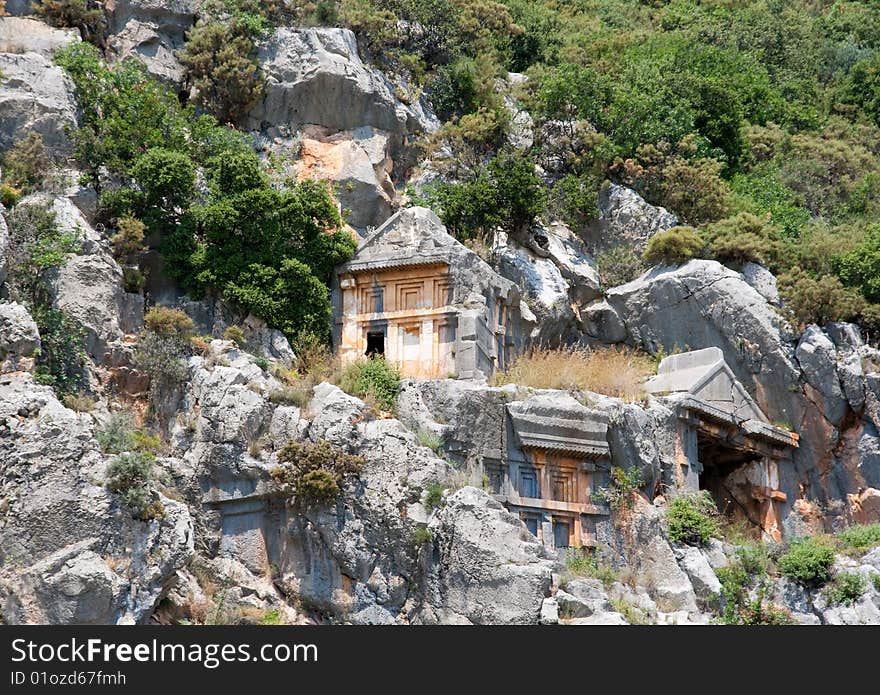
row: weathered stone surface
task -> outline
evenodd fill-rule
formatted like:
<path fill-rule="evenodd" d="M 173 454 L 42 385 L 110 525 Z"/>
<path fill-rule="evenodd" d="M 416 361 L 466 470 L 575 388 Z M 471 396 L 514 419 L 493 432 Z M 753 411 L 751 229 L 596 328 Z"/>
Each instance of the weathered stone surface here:
<path fill-rule="evenodd" d="M 478 489 L 466 486 L 450 497 L 429 524 L 442 559 L 440 565 L 436 567 L 438 604 L 444 610 L 463 617 L 475 624 L 533 624 L 538 622 L 543 601 L 550 591 L 552 563 L 543 557 L 543 547 L 526 531 L 519 518 L 507 512 L 503 506 Z"/>
<path fill-rule="evenodd" d="M 704 607 L 717 607 L 720 601 L 721 583 L 706 558 L 699 549 L 691 546 L 676 546 L 674 551 L 678 564 L 688 577 L 698 600 Z"/>
<path fill-rule="evenodd" d="M 814 325 L 810 325 L 804 332 L 796 349 L 796 357 L 807 382 L 822 394 L 822 405 L 824 417 L 831 423 L 838 424 L 847 412 L 847 403 L 837 373 L 836 352 L 833 344 L 827 335 Z"/>
<path fill-rule="evenodd" d="M 627 333 L 627 327 L 616 310 L 607 300 L 603 299 L 591 303 L 581 311 L 581 323 L 584 334 L 592 340 L 608 343 L 616 343 L 626 341 Z"/>
<path fill-rule="evenodd" d="M 780 299 L 775 276 L 765 267 L 757 263 L 749 262 L 743 265 L 742 274 L 745 281 L 750 285 L 770 303 L 776 305 L 780 305 Z"/>
<path fill-rule="evenodd" d="M 600 189 L 598 203 L 600 215 L 597 221 L 586 230 L 584 237 L 587 249 L 594 254 L 622 245 L 630 247 L 640 254 L 652 235 L 678 225 L 677 217 L 664 208 L 650 205 L 637 193 L 631 189 L 615 184 L 607 183 Z"/>
<path fill-rule="evenodd" d="M 54 28 L 42 22 L 32 19 L 20 17 L 9 16 L 0 18 L 0 53 L 21 54 L 31 52 L 50 58 L 55 51 L 72 43 L 80 42 L 79 30 Z"/>
<path fill-rule="evenodd" d="M 40 345 L 40 336 L 36 324 L 24 306 L 14 302 L 2 302 L 0 306 L 0 364 L 0 371 L 5 372 L 32 368 L 33 362 L 32 357 Z"/>
<path fill-rule="evenodd" d="M 366 66 L 360 59 L 354 34 L 348 29 L 326 28 L 293 29 L 284 27 L 279 29 L 260 46 L 258 57 L 267 78 L 266 96 L 252 111 L 249 117 L 253 128 L 259 130 L 278 124 L 294 125 L 317 124 L 333 130 L 345 130 L 368 125 L 401 136 L 407 136 L 435 129 L 438 122 L 420 104 L 406 105 L 396 99 L 394 85 L 383 74 Z"/>
<path fill-rule="evenodd" d="M 8 623 L 102 623 L 143 622 L 148 618 L 167 585 L 193 551 L 192 523 L 185 504 L 160 497 L 165 513 L 163 519 L 150 522 L 136 521 L 100 483 L 108 460 L 98 452 L 90 418 L 62 407 L 49 388 L 36 385 L 28 374 L 6 375 L 0 382 L 0 419 L 7 428 L 0 439 L 0 459 L 4 463 L 0 494 L 7 508 L 0 534 L 0 576 L 8 591 L 2 611 Z"/>
<path fill-rule="evenodd" d="M 0 149 L 7 149 L 31 132 L 40 134 L 46 147 L 55 154 L 68 155 L 72 149 L 66 131 L 76 127 L 76 105 L 73 97 L 74 85 L 60 68 L 52 63 L 50 59 L 33 52 L 20 54 L 10 53 L 0 53 L 0 70 L 4 76 L 0 89 Z"/>
<path fill-rule="evenodd" d="M 565 618 L 580 618 L 615 611 L 604 588 L 600 581 L 595 579 L 577 578 L 565 583 L 565 590 L 560 589 L 556 594 L 556 600 L 559 607 L 560 617 Z"/>

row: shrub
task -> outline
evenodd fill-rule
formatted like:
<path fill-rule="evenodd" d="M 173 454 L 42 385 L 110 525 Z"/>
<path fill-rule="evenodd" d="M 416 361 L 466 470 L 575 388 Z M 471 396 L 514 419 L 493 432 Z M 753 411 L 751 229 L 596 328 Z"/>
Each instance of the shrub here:
<path fill-rule="evenodd" d="M 424 545 L 424 544 L 433 542 L 433 533 L 426 526 L 418 526 L 413 533 L 413 544 L 418 547 Z"/>
<path fill-rule="evenodd" d="M 76 28 L 80 31 L 81 38 L 103 48 L 107 27 L 107 23 L 104 13 L 103 3 L 93 0 L 37 0 L 33 5 L 33 12 L 52 26 Z"/>
<path fill-rule="evenodd" d="M 835 270 L 844 284 L 851 287 L 856 287 L 866 299 L 872 302 L 880 302 L 880 225 L 871 225 L 860 244 L 854 249 L 837 257 L 833 261 Z"/>
<path fill-rule="evenodd" d="M 119 454 L 125 452 L 133 452 L 150 453 L 158 450 L 160 446 L 160 441 L 158 437 L 137 427 L 133 415 L 128 411 L 123 410 L 112 414 L 101 428 L 96 432 L 96 438 L 101 449 L 104 453 Z"/>
<path fill-rule="evenodd" d="M 536 388 L 581 391 L 589 391 L 630 401 L 637 401 L 645 398 L 644 381 L 655 369 L 648 358 L 630 348 L 563 348 L 554 350 L 544 349 L 533 349 L 517 357 L 507 370 L 493 375 L 492 384 L 497 385 L 512 383 Z"/>
<path fill-rule="evenodd" d="M 39 330 L 41 341 L 35 376 L 40 383 L 51 386 L 60 395 L 78 393 L 88 386 L 88 358 L 85 347 L 85 329 L 74 319 L 63 311 L 39 305 L 32 308 L 31 312 Z"/>
<path fill-rule="evenodd" d="M 425 429 L 420 429 L 417 433 L 417 438 L 420 446 L 426 447 L 437 453 L 443 445 L 443 436 Z"/>
<path fill-rule="evenodd" d="M 154 459 L 151 454 L 139 452 L 135 453 L 126 452 L 118 455 L 107 467 L 105 475 L 107 488 L 120 496 L 123 504 L 129 508 L 134 517 L 146 521 L 161 518 L 164 514 L 161 502 L 153 500 L 152 484 L 155 478 L 154 471 Z"/>
<path fill-rule="evenodd" d="M 147 329 L 140 337 L 134 352 L 133 361 L 136 368 L 150 375 L 150 402 L 157 413 L 169 394 L 179 387 L 188 377 L 188 369 L 185 359 L 190 354 L 190 345 L 174 337 L 167 336 Z"/>
<path fill-rule="evenodd" d="M 859 554 L 864 553 L 876 546 L 880 546 L 880 522 L 868 525 L 854 525 L 838 533 L 837 537 L 843 544 L 847 550 Z"/>
<path fill-rule="evenodd" d="M 425 506 L 429 512 L 437 508 L 442 504 L 443 498 L 444 486 L 439 483 L 431 483 L 426 487 Z"/>
<path fill-rule="evenodd" d="M 566 568 L 573 576 L 584 576 L 598 579 L 608 586 L 618 580 L 617 573 L 610 567 L 601 563 L 599 558 L 596 552 L 586 552 L 582 549 L 574 548 L 569 548 L 566 554 Z"/>
<path fill-rule="evenodd" d="M 627 246 L 621 245 L 596 255 L 595 260 L 600 279 L 603 287 L 610 288 L 625 284 L 635 279 L 646 270 L 646 266 L 633 249 Z"/>
<path fill-rule="evenodd" d="M 272 477 L 285 493 L 291 495 L 295 501 L 305 506 L 316 504 L 329 504 L 338 497 L 346 477 L 358 475 L 365 462 L 362 457 L 350 454 L 324 440 L 314 443 L 306 443 L 288 442 L 278 454 L 278 460 L 281 465 L 271 471 Z"/>
<path fill-rule="evenodd" d="M 649 239 L 643 257 L 644 262 L 653 265 L 657 264 L 674 265 L 684 263 L 703 254 L 705 246 L 705 242 L 696 229 L 689 227 L 676 227 L 659 232 Z"/>
<path fill-rule="evenodd" d="M 876 591 L 880 592 L 880 574 L 873 574 L 872 577 L 872 583 Z"/>
<path fill-rule="evenodd" d="M 843 572 L 835 575 L 827 589 L 829 599 L 832 604 L 850 606 L 858 600 L 866 590 L 866 583 L 864 578 L 857 573 Z"/>
<path fill-rule="evenodd" d="M 743 212 L 733 217 L 727 218 L 711 224 L 706 227 L 704 235 L 708 242 L 709 253 L 721 263 L 741 264 L 752 262 L 769 265 L 775 260 L 781 250 L 776 239 L 778 232 L 763 219 L 749 213 Z"/>
<path fill-rule="evenodd" d="M 644 483 L 641 471 L 636 467 L 625 469 L 621 467 L 612 467 L 609 486 L 601 488 L 592 494 L 593 500 L 602 503 L 607 503 L 614 509 L 627 509 L 632 507 L 635 494 Z"/>
<path fill-rule="evenodd" d="M 389 411 L 393 410 L 400 387 L 400 375 L 397 369 L 382 358 L 370 358 L 351 363 L 345 367 L 339 379 L 339 388 L 359 398 L 372 397 L 382 409 Z"/>
<path fill-rule="evenodd" d="M 52 165 L 52 162 L 44 146 L 42 136 L 35 132 L 31 132 L 23 139 L 18 141 L 3 155 L 3 173 L 5 182 L 23 193 L 27 193 L 42 187 Z"/>
<path fill-rule="evenodd" d="M 113 249 L 114 258 L 118 261 L 129 264 L 136 263 L 137 256 L 145 250 L 143 242 L 146 228 L 143 222 L 131 216 L 125 216 L 120 218 L 117 224 L 118 231 L 110 239 Z"/>
<path fill-rule="evenodd" d="M 64 406 L 77 412 L 90 412 L 94 410 L 96 402 L 93 398 L 86 394 L 82 393 L 73 394 L 69 393 L 64 396 L 62 400 Z"/>
<path fill-rule="evenodd" d="M 241 327 L 236 325 L 230 325 L 224 330 L 223 339 L 231 341 L 241 348 L 245 346 L 247 342 L 243 331 Z"/>
<path fill-rule="evenodd" d="M 313 388 L 310 383 L 303 381 L 296 384 L 286 385 L 280 389 L 273 390 L 268 397 L 270 402 L 277 404 L 281 404 L 294 405 L 300 408 L 306 407 L 311 399 Z"/>
<path fill-rule="evenodd" d="M 711 538 L 720 536 L 719 529 L 718 512 L 714 502 L 708 493 L 703 491 L 696 493 L 679 495 L 670 502 L 666 514 L 667 530 L 670 541 L 684 543 L 698 545 L 705 545 Z"/>
<path fill-rule="evenodd" d="M 830 578 L 830 569 L 834 559 L 834 550 L 826 537 L 809 537 L 792 541 L 787 552 L 779 558 L 778 565 L 780 572 L 785 576 L 805 586 L 812 586 L 824 584 Z"/>
<path fill-rule="evenodd" d="M 195 88 L 197 102 L 210 111 L 222 122 L 237 122 L 262 95 L 264 90 L 264 79 L 261 74 L 259 64 L 254 55 L 255 49 L 253 34 L 247 24 L 238 18 L 227 21 L 210 20 L 199 24 L 190 32 L 184 49 L 178 53 L 178 58 L 185 69 L 187 78 Z"/>
<path fill-rule="evenodd" d="M 184 312 L 180 310 L 157 305 L 149 309 L 144 316 L 144 323 L 147 331 L 161 337 L 182 342 L 186 342 L 191 338 L 194 326 L 192 319 Z"/>
<path fill-rule="evenodd" d="M 802 326 L 811 323 L 822 325 L 832 321 L 851 321 L 859 316 L 865 308 L 864 300 L 857 291 L 844 287 L 838 278 L 828 275 L 816 278 L 799 268 L 794 268 L 778 277 L 780 295 L 796 323 Z"/>
<path fill-rule="evenodd" d="M 514 234 L 525 230 L 546 207 L 546 194 L 535 171 L 534 163 L 523 155 L 502 153 L 493 158 L 486 166 L 478 169 L 472 176 L 459 183 L 440 184 L 426 191 L 426 202 L 442 218 L 450 233 L 462 241 L 474 238 L 487 237 L 497 227 Z"/>

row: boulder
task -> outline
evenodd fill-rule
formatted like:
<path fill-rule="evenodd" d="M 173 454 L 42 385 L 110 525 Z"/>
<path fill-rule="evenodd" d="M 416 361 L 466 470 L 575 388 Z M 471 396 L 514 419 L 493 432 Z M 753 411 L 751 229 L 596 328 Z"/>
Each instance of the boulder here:
<path fill-rule="evenodd" d="M 1 302 L 0 307 L 0 364 L 0 369 L 3 373 L 23 369 L 28 370 L 32 368 L 35 351 L 40 347 L 40 336 L 36 324 L 24 306 L 14 302 Z"/>
<path fill-rule="evenodd" d="M 321 125 L 333 131 L 348 130 L 367 125 L 402 138 L 435 130 L 439 124 L 420 102 L 408 106 L 395 97 L 395 87 L 384 74 L 365 65 L 360 58 L 354 34 L 349 29 L 331 28 L 295 28 L 281 27 L 259 45 L 258 58 L 267 79 L 265 95 L 249 114 L 251 129 L 258 130 L 281 124 L 289 126 L 312 124 Z"/>
<path fill-rule="evenodd" d="M 599 216 L 596 222 L 590 225 L 583 235 L 586 246 L 590 253 L 597 254 L 618 246 L 626 246 L 638 253 L 643 252 L 648 240 L 656 233 L 678 225 L 676 216 L 662 207 L 650 205 L 634 190 L 612 183 L 606 183 L 600 188 L 598 200 Z"/>
<path fill-rule="evenodd" d="M 742 271 L 743 279 L 750 285 L 770 303 L 774 305 L 780 305 L 780 299 L 775 276 L 766 268 L 759 264 L 752 262 L 748 262 L 743 265 Z"/>
<path fill-rule="evenodd" d="M 807 382 L 823 396 L 821 405 L 825 419 L 837 425 L 847 413 L 848 405 L 838 377 L 836 359 L 837 355 L 834 345 L 830 339 L 818 326 L 810 325 L 803 333 L 796 349 L 796 357 Z"/>
<path fill-rule="evenodd" d="M 565 590 L 559 589 L 554 597 L 559 607 L 559 613 L 561 618 L 581 618 L 614 611 L 604 587 L 600 581 L 595 579 L 577 578 L 566 583 Z"/>
<path fill-rule="evenodd" d="M 47 149 L 55 155 L 66 156 L 72 152 L 68 132 L 76 127 L 77 107 L 73 96 L 74 90 L 73 84 L 60 67 L 53 64 L 50 59 L 34 52 L 22 53 L 0 53 L 0 70 L 4 77 L 0 86 L 0 150 L 8 149 L 32 131 L 40 134 Z"/>
<path fill-rule="evenodd" d="M 7 275 L 7 256 L 9 249 L 10 241 L 10 237 L 7 223 L 4 215 L 0 213 L 0 287 L 5 282 Z"/>
<path fill-rule="evenodd" d="M 721 584 L 712 568 L 700 549 L 690 546 L 675 546 L 674 551 L 679 566 L 689 578 L 695 594 L 702 606 L 708 608 L 716 607 L 720 604 Z"/>
<path fill-rule="evenodd" d="M 32 52 L 47 58 L 51 58 L 55 51 L 72 43 L 81 42 L 79 30 L 71 29 L 54 28 L 42 22 L 32 19 L 21 17 L 8 16 L 0 18 L 0 53 L 22 54 Z"/>
<path fill-rule="evenodd" d="M 433 532 L 439 559 L 435 564 L 437 578 L 435 584 L 440 606 L 446 611 L 462 617 L 474 624 L 536 624 L 539 620 L 544 599 L 549 595 L 553 562 L 546 558 L 543 547 L 526 530 L 520 519 L 484 492 L 472 487 L 464 487 L 449 497 L 427 527 Z"/>
<path fill-rule="evenodd" d="M 145 622 L 177 571 L 187 562 L 193 551 L 193 525 L 185 504 L 159 496 L 165 516 L 150 522 L 136 520 L 102 484 L 108 459 L 99 452 L 90 417 L 73 412 L 60 404 L 50 388 L 35 384 L 29 374 L 12 374 L 0 379 L 0 422 L 5 422 L 4 434 L 0 439 L 0 454 L 5 466 L 0 492 L 6 510 L 0 534 L 0 580 L 8 589 L 2 610 L 7 623 L 80 623 L 84 624 Z"/>
<path fill-rule="evenodd" d="M 559 623 L 559 607 L 554 597 L 547 597 L 542 603 L 539 620 L 539 624 L 544 625 L 554 625 Z"/>

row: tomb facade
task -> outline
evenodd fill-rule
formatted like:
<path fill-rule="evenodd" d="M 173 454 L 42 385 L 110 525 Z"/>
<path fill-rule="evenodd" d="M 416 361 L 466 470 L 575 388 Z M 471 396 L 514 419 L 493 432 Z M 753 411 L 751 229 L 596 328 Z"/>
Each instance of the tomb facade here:
<path fill-rule="evenodd" d="M 798 434 L 770 422 L 729 368 L 719 348 L 712 347 L 666 357 L 660 362 L 657 375 L 647 382 L 647 390 L 670 403 L 678 412 L 675 439 L 675 468 L 670 482 L 676 489 L 688 491 L 708 490 L 722 512 L 734 517 L 743 517 L 760 528 L 765 536 L 777 540 L 781 539 L 783 507 L 788 500 L 783 481 L 791 469 L 791 453 L 798 445 Z"/>
<path fill-rule="evenodd" d="M 414 207 L 397 212 L 362 242 L 351 261 L 336 267 L 332 291 L 334 345 L 343 362 L 351 362 L 367 356 L 381 356 L 398 367 L 404 377 L 486 379 L 497 369 L 504 369 L 520 349 L 530 327 L 523 327 L 518 287 L 496 274 L 489 265 L 447 233 L 438 217 L 429 209 Z"/>

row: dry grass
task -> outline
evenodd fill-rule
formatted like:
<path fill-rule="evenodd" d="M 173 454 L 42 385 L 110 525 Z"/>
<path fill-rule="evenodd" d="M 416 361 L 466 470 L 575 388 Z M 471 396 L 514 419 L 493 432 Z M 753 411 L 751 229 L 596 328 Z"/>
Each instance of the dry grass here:
<path fill-rule="evenodd" d="M 539 349 L 532 350 L 517 358 L 506 372 L 495 374 L 493 385 L 515 384 L 544 389 L 554 389 L 574 391 L 588 391 L 629 401 L 638 401 L 645 398 L 644 380 L 655 372 L 651 358 L 630 348 L 572 348 L 555 350 Z"/>
<path fill-rule="evenodd" d="M 95 409 L 96 401 L 86 394 L 79 393 L 77 394 L 67 394 L 63 397 L 63 401 L 64 406 L 75 411 L 80 413 L 91 412 Z"/>

